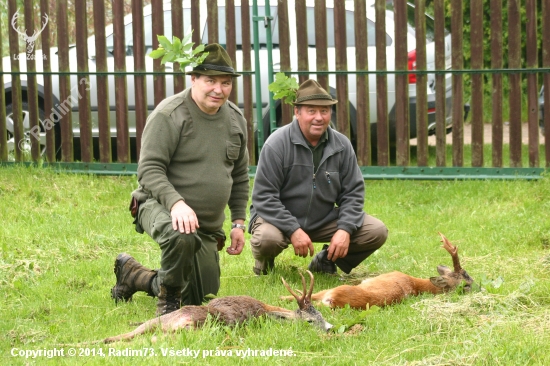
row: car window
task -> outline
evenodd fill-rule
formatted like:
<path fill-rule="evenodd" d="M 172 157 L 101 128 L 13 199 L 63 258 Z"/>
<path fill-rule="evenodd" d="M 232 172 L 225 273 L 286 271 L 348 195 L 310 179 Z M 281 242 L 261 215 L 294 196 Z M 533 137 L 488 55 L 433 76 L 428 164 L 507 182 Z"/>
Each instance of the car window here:
<path fill-rule="evenodd" d="M 350 11 L 346 11 L 346 41 L 348 47 L 355 47 L 355 35 L 354 12 Z M 327 19 L 326 23 L 327 27 L 327 47 L 335 47 L 334 13 L 334 8 L 327 8 Z M 315 36 L 316 30 L 314 12 L 314 7 L 307 7 L 308 31 L 308 46 L 315 47 Z M 375 23 L 369 19 L 367 19 L 367 46 L 375 46 Z M 392 43 L 392 39 L 386 33 L 386 45 L 390 45 Z"/>
<path fill-rule="evenodd" d="M 225 7 L 218 7 L 218 43 L 225 47 L 227 42 L 225 29 L 226 23 L 226 16 Z M 243 44 L 242 33 L 241 6 L 235 7 L 236 41 L 237 49 L 241 49 Z M 271 23 L 271 27 L 273 31 L 272 38 L 272 43 L 274 48 L 278 48 L 279 40 L 278 36 L 277 15 L 277 6 L 271 6 L 271 15 L 274 19 Z M 267 44 L 267 34 L 263 25 L 263 23 L 260 23 L 259 30 L 259 41 L 260 47 L 265 47 Z M 251 38 L 249 41 L 251 46 L 253 46 L 254 40 L 253 30 L 252 9 L 250 12 L 250 28 Z M 208 29 L 205 24 L 202 40 L 203 43 L 208 43 Z M 265 14 L 265 6 L 258 6 L 258 15 L 261 16 Z"/>
<path fill-rule="evenodd" d="M 407 29 L 410 34 L 415 34 L 416 23 L 415 20 L 415 7 L 411 4 L 407 4 Z M 426 14 L 425 18 L 426 32 L 426 38 L 427 42 L 435 42 L 435 23 L 433 18 Z M 386 9 L 390 11 L 385 14 L 393 19 L 394 6 L 392 2 L 388 2 L 386 5 Z M 445 28 L 445 37 L 451 33 Z"/>
<path fill-rule="evenodd" d="M 144 17 L 145 54 L 152 52 L 152 43 L 153 39 L 152 28 L 152 15 L 148 15 Z M 125 43 L 127 51 L 126 54 L 129 56 L 133 55 L 133 34 L 132 23 L 130 23 L 125 26 Z M 164 11 L 164 35 L 171 40 L 172 37 L 172 24 L 171 11 Z M 106 39 L 106 45 L 108 53 L 108 56 L 112 56 L 114 45 L 114 37 L 112 33 Z M 185 27 L 191 24 L 191 18 L 190 9 L 183 9 L 184 18 L 183 23 Z"/>
<path fill-rule="evenodd" d="M 427 42 L 435 42 L 435 28 L 434 19 L 427 15 L 425 16 L 426 22 L 426 38 Z M 415 33 L 415 8 L 409 4 L 407 12 L 407 20 L 409 32 L 413 34 Z"/>

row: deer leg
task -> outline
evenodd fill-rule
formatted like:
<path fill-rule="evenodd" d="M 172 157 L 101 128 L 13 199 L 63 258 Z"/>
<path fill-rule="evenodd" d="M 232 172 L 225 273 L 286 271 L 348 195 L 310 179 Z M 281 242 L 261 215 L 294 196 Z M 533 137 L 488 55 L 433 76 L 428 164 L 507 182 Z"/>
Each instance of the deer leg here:
<path fill-rule="evenodd" d="M 155 318 L 144 323 L 137 328 L 133 331 L 123 334 L 116 336 L 105 338 L 103 342 L 107 344 L 107 343 L 111 343 L 123 340 L 130 340 L 137 336 L 145 333 L 150 332 L 159 327 L 161 323 L 159 319 Z"/>

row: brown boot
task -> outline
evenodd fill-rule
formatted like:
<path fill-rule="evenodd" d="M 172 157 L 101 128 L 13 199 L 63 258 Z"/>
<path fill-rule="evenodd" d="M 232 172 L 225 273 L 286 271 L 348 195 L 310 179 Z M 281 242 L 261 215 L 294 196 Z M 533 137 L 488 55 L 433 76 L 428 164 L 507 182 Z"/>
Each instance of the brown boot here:
<path fill-rule="evenodd" d="M 158 296 L 158 299 L 156 315 L 161 316 L 172 312 L 181 308 L 181 293 L 184 288 L 178 287 L 169 287 L 164 285 L 160 285 L 160 292 Z"/>
<path fill-rule="evenodd" d="M 117 280 L 116 284 L 111 290 L 111 297 L 117 302 L 120 300 L 128 301 L 132 299 L 133 294 L 138 291 L 145 291 L 148 295 L 153 297 L 155 296 L 151 288 L 152 281 L 157 274 L 157 271 L 151 270 L 143 266 L 132 257 L 125 253 L 121 253 L 116 258 L 114 266 L 114 272 Z"/>

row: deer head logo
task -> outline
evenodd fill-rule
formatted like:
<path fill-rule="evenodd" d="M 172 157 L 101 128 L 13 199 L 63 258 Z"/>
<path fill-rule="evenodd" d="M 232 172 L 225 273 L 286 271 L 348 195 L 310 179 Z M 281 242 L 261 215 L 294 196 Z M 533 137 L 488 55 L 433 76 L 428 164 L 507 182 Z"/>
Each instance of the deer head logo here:
<path fill-rule="evenodd" d="M 20 16 L 18 9 L 13 16 L 11 22 L 12 27 L 17 33 L 21 35 L 23 39 L 27 42 L 27 53 L 32 53 L 34 49 L 35 43 L 38 37 L 47 25 L 49 19 L 47 14 L 43 15 L 44 21 L 42 27 L 39 31 L 35 30 L 33 34 L 30 36 L 27 35 L 27 30 L 21 31 L 17 26 L 17 20 Z"/>

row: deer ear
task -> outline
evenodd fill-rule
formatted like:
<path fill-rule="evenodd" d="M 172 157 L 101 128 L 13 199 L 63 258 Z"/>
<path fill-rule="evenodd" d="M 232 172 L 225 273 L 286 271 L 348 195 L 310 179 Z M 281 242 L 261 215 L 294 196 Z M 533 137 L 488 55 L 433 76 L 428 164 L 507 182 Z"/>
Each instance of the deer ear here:
<path fill-rule="evenodd" d="M 444 288 L 448 287 L 448 282 L 446 278 L 442 276 L 438 276 L 440 277 L 430 277 L 430 281 L 434 286 L 445 289 Z"/>
<path fill-rule="evenodd" d="M 439 265 L 437 268 L 438 273 L 443 276 L 443 275 L 447 275 L 451 273 L 453 273 L 452 272 L 449 267 L 443 265 Z"/>

